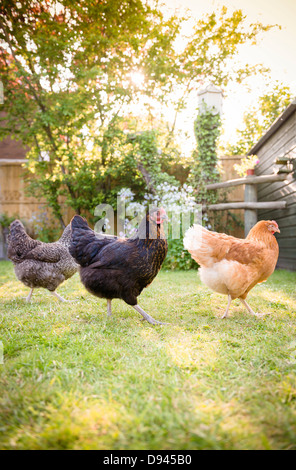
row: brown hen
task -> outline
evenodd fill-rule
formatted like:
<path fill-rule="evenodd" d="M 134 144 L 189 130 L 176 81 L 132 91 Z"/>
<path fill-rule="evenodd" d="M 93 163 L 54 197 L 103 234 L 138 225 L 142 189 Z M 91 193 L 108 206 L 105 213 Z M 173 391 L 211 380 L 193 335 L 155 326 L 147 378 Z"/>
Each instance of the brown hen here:
<path fill-rule="evenodd" d="M 224 234 L 212 232 L 199 225 L 195 225 L 186 232 L 184 239 L 184 246 L 190 253 L 192 257 L 200 266 L 199 272 L 202 282 L 214 291 L 223 294 L 228 295 L 228 305 L 223 317 L 224 319 L 228 314 L 230 304 L 233 299 L 239 298 L 250 313 L 259 316 L 252 309 L 245 300 L 250 290 L 257 284 L 265 281 L 273 273 L 278 259 L 279 251 L 278 244 L 274 236 L 275 231 L 280 233 L 278 225 L 275 221 L 260 221 L 251 229 L 246 239 L 240 239 Z"/>

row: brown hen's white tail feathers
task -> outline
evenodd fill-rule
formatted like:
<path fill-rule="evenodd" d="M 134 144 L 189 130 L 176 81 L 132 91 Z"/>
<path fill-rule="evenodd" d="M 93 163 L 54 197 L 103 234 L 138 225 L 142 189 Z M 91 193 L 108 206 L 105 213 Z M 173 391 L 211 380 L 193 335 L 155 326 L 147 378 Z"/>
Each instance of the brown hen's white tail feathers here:
<path fill-rule="evenodd" d="M 194 224 L 193 226 L 186 231 L 183 242 L 184 246 L 190 253 L 197 250 L 202 247 L 202 243 L 203 231 L 206 230 L 202 226 L 198 224 Z"/>

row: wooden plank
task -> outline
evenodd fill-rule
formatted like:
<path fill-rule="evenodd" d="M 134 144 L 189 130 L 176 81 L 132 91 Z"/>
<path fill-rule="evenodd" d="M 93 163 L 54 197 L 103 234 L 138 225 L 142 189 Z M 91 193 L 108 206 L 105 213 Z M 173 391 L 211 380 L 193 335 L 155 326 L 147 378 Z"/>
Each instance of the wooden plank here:
<path fill-rule="evenodd" d="M 224 203 L 216 204 L 207 206 L 203 204 L 203 210 L 211 210 L 215 211 L 220 210 L 243 209 L 284 209 L 286 206 L 286 201 L 275 201 L 273 202 L 256 202 L 258 203 L 250 202 L 244 202 Z"/>
<path fill-rule="evenodd" d="M 279 258 L 277 265 L 277 268 L 280 269 L 286 269 L 292 271 L 296 271 L 296 261 L 295 259 L 287 258 Z"/>
<path fill-rule="evenodd" d="M 268 220 L 271 218 L 270 217 L 277 221 L 282 221 L 280 220 L 294 215 L 296 218 L 296 204 L 289 206 L 287 200 L 285 199 L 287 203 L 287 207 L 283 210 L 273 210 L 272 213 L 269 209 L 268 211 L 264 210 L 260 210 L 258 213 L 258 219 L 261 220 L 266 219 L 264 220 Z"/>
<path fill-rule="evenodd" d="M 278 129 L 283 127 L 290 117 L 295 112 L 296 104 L 296 100 L 294 100 L 285 110 L 274 122 L 272 125 L 267 131 L 259 140 L 250 150 L 249 154 L 256 154 L 260 148 L 264 146 L 270 137 L 274 134 L 275 134 Z"/>
<path fill-rule="evenodd" d="M 261 200 L 265 200 L 265 198 L 271 194 L 273 194 L 277 191 L 279 191 L 283 188 L 288 188 L 289 186 L 289 193 L 294 192 L 296 192 L 296 180 L 292 178 L 291 179 L 291 174 L 290 176 L 285 178 L 283 182 L 275 182 L 267 186 L 264 186 L 264 188 L 260 187 L 258 189 L 258 199 Z"/>
<path fill-rule="evenodd" d="M 280 240 L 290 237 L 290 238 L 294 238 L 294 236 L 296 241 L 296 225 L 292 225 L 294 226 L 284 227 L 281 229 L 281 233 L 277 235 L 277 239 Z"/>
<path fill-rule="evenodd" d="M 264 194 L 260 193 L 258 195 L 258 199 L 259 201 L 266 200 L 279 200 L 283 198 L 285 198 L 289 196 L 293 198 L 293 194 L 296 202 L 296 183 L 294 180 L 293 182 L 286 185 L 282 186 L 279 188 L 274 188 L 274 190 Z"/>
<path fill-rule="evenodd" d="M 254 185 L 261 184 L 269 182 L 283 181 L 287 178 L 287 174 L 269 174 L 271 175 L 253 176 L 249 176 L 244 178 L 240 178 L 226 181 L 227 182 L 214 183 L 207 185 L 206 189 L 210 190 L 230 187 L 242 185 L 247 184 Z"/>
<path fill-rule="evenodd" d="M 286 246 L 285 244 L 281 244 L 280 247 L 281 256 L 286 257 L 290 256 L 291 258 L 295 258 L 296 261 L 296 256 L 295 247 L 291 246 Z"/>
<path fill-rule="evenodd" d="M 280 229 L 282 229 L 285 227 L 296 226 L 296 215 L 294 214 L 291 215 L 285 217 L 282 219 L 277 218 L 279 219 L 276 221 L 280 221 L 279 224 Z M 295 242 L 295 247 L 296 245 L 296 240 Z"/>
<path fill-rule="evenodd" d="M 287 238 L 279 239 L 278 242 L 281 248 L 287 248 L 294 249 L 294 256 L 296 257 L 295 247 L 296 245 L 295 238 L 291 237 L 292 238 Z"/>
<path fill-rule="evenodd" d="M 267 152 L 264 148 L 264 154 L 258 153 L 258 157 L 260 162 L 256 168 L 259 174 L 264 174 L 267 169 L 270 168 L 271 164 L 275 166 L 275 160 L 279 157 L 287 154 L 291 152 L 291 150 L 295 147 L 296 143 L 296 135 L 295 137 L 296 129 L 296 125 L 288 135 L 288 133 L 281 136 L 272 144 L 270 149 Z"/>
<path fill-rule="evenodd" d="M 295 259 L 295 263 L 296 261 L 296 252 L 294 248 L 288 247 L 280 246 L 280 254 L 281 258 L 288 258 Z"/>
<path fill-rule="evenodd" d="M 258 187 L 258 201 L 286 201 L 286 209 L 261 209 L 258 213 L 259 220 L 277 220 L 281 231 L 276 237 L 279 243 L 280 251 L 277 267 L 296 271 L 296 181 L 292 180 L 290 175 L 288 185 L 285 180 L 271 183 L 265 183 Z M 261 175 L 270 174 L 275 166 L 275 159 L 288 153 L 296 146 L 296 113 L 294 112 L 284 125 L 279 128 L 264 144 L 257 153 L 260 162 L 256 169 L 257 174 Z"/>
<path fill-rule="evenodd" d="M 278 129 L 258 151 L 257 154 L 260 160 L 258 167 L 268 159 L 270 154 L 277 153 L 284 149 L 286 143 L 296 136 L 295 132 L 296 126 L 296 112 L 282 125 L 280 129 Z"/>

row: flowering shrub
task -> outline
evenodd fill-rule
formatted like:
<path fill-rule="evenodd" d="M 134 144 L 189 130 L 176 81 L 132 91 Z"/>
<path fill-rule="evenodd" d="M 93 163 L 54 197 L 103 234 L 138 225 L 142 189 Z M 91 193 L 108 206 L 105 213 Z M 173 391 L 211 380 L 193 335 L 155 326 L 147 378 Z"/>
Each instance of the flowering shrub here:
<path fill-rule="evenodd" d="M 146 210 L 151 206 L 164 207 L 169 217 L 169 224 L 165 227 L 168 243 L 168 254 L 164 263 L 163 267 L 169 269 L 190 269 L 197 265 L 185 248 L 183 247 L 183 238 L 186 230 L 194 221 L 194 215 L 197 216 L 198 207 L 194 199 L 193 194 L 194 189 L 190 186 L 185 184 L 181 187 L 175 186 L 165 182 L 156 186 L 157 195 L 146 193 L 142 203 L 134 201 L 134 195 L 129 188 L 123 188 L 119 194 L 121 201 L 125 202 L 127 217 L 125 221 L 125 236 L 129 237 L 133 235 L 137 229 L 135 226 L 135 221 L 128 218 L 138 216 L 137 221 L 142 218 Z"/>
<path fill-rule="evenodd" d="M 259 160 L 257 156 L 255 155 L 250 155 L 242 159 L 240 164 L 236 164 L 234 165 L 234 169 L 236 170 L 239 175 L 239 176 L 244 177 L 246 174 L 247 170 L 252 169 L 256 168 L 255 167 L 259 162 Z"/>
<path fill-rule="evenodd" d="M 0 226 L 2 229 L 7 228 L 9 227 L 12 222 L 16 217 L 11 217 L 6 214 L 2 213 L 4 214 L 0 214 Z"/>
<path fill-rule="evenodd" d="M 44 212 L 39 212 L 33 213 L 31 217 L 28 222 L 28 224 L 33 230 L 33 236 L 39 240 L 46 243 L 53 242 L 57 241 L 61 235 L 61 229 L 56 227 L 52 221 L 52 218 L 49 217 L 47 211 L 42 211 Z"/>

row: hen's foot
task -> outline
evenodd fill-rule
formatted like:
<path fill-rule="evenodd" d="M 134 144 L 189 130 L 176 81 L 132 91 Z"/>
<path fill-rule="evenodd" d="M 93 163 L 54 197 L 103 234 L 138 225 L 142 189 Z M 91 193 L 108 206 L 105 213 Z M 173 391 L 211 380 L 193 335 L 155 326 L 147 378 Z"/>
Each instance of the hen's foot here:
<path fill-rule="evenodd" d="M 160 324 L 166 324 L 162 322 L 160 322 L 156 320 L 144 311 L 140 306 L 136 305 L 132 307 L 137 311 L 143 316 L 143 320 L 145 320 L 151 324 L 155 325 Z"/>
<path fill-rule="evenodd" d="M 50 293 L 52 294 L 52 295 L 56 297 L 59 301 L 64 302 L 71 302 L 65 299 L 56 292 L 54 291 Z"/>
<path fill-rule="evenodd" d="M 27 297 L 23 297 L 27 303 L 30 303 L 33 291 L 33 289 L 31 289 Z"/>
<path fill-rule="evenodd" d="M 268 315 L 272 314 L 270 312 L 266 313 L 257 313 L 253 311 L 253 310 L 245 300 L 241 299 L 240 299 L 241 301 L 244 305 L 250 314 L 253 314 L 251 315 L 258 317 L 256 318 L 261 318 L 267 315 Z"/>
<path fill-rule="evenodd" d="M 255 316 L 259 318 L 261 318 L 272 314 L 272 312 L 268 312 L 266 313 L 254 313 Z"/>
<path fill-rule="evenodd" d="M 223 319 L 227 317 L 229 309 L 232 299 L 230 295 L 228 295 L 228 302 L 227 307 L 225 312 L 221 318 Z"/>

